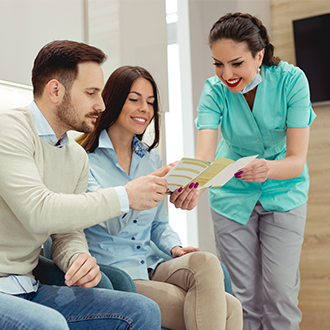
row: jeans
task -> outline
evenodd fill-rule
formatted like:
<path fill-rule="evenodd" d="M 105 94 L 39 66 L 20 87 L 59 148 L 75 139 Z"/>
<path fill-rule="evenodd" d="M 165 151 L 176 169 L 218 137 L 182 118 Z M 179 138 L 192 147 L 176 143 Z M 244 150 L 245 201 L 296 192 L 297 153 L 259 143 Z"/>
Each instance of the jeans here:
<path fill-rule="evenodd" d="M 8 295 L 0 292 L 0 329 L 5 330 L 35 330 L 39 329 L 60 330 L 74 329 L 78 330 L 89 329 L 116 329 L 121 330 L 128 329 L 135 330 L 139 329 L 160 330 L 160 311 L 156 303 L 140 294 L 104 289 L 86 289 L 78 287 L 56 286 L 50 286 L 41 284 L 37 292 L 17 295 Z"/>

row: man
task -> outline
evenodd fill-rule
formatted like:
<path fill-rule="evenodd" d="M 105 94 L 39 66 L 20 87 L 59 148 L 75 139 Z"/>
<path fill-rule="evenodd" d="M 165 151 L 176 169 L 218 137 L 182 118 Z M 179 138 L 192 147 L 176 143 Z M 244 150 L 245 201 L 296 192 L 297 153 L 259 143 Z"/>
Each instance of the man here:
<path fill-rule="evenodd" d="M 26 108 L 9 110 L 0 112 L 0 302 L 0 329 L 18 329 L 22 324 L 29 329 L 83 329 L 87 328 L 130 329 L 160 329 L 160 314 L 157 304 L 141 295 L 102 289 L 90 289 L 99 283 L 101 275 L 94 258 L 89 255 L 83 229 L 127 212 L 129 208 L 143 210 L 155 207 L 162 198 L 168 187 L 162 171 L 133 181 L 122 187 L 102 189 L 92 193 L 86 193 L 89 168 L 87 156 L 82 148 L 67 136 L 67 130 L 91 132 L 98 117 L 105 109 L 101 94 L 104 82 L 101 65 L 105 59 L 104 53 L 97 48 L 71 41 L 54 41 L 43 47 L 36 58 L 32 72 L 32 81 L 35 101 Z M 31 273 L 36 266 L 42 244 L 50 234 L 53 240 L 53 259 L 64 272 L 67 286 L 61 287 L 43 285 L 36 282 Z"/>

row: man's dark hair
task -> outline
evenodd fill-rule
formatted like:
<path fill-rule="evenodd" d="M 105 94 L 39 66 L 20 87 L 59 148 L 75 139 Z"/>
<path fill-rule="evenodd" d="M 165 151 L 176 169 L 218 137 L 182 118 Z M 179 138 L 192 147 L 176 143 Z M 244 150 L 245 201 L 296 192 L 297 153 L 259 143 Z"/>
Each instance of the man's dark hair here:
<path fill-rule="evenodd" d="M 94 62 L 101 64 L 106 60 L 106 56 L 100 49 L 83 43 L 66 40 L 58 40 L 46 44 L 39 52 L 35 59 L 32 71 L 32 77 L 33 93 L 35 98 L 38 98 L 42 96 L 46 84 L 52 79 L 57 79 L 62 84 L 63 84 L 67 91 L 71 90 L 72 85 L 78 74 L 78 64 L 85 62 Z"/>

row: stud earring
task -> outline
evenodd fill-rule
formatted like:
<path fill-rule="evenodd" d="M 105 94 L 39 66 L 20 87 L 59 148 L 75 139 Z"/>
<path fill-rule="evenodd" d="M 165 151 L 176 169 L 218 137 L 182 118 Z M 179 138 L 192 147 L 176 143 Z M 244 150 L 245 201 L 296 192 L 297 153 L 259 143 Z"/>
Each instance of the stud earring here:
<path fill-rule="evenodd" d="M 261 70 L 259 66 L 258 68 L 257 70 L 257 74 L 261 75 L 259 74 L 261 74 Z"/>

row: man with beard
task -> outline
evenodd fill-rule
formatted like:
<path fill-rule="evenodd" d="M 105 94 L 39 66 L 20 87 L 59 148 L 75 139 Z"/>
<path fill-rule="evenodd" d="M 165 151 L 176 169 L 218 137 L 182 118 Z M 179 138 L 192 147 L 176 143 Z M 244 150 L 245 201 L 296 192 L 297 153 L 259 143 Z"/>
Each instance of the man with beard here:
<path fill-rule="evenodd" d="M 97 48 L 73 41 L 54 41 L 43 47 L 36 58 L 32 72 L 34 100 L 28 107 L 0 112 L 0 293 L 0 329 L 7 329 L 133 329 L 160 329 L 160 312 L 155 302 L 137 294 L 94 288 L 101 279 L 99 267 L 89 253 L 82 229 L 126 213 L 129 209 L 144 210 L 157 206 L 167 189 L 166 180 L 162 177 L 167 168 L 148 176 L 134 180 L 122 187 L 102 189 L 92 193 L 86 193 L 89 169 L 87 156 L 84 150 L 66 135 L 69 129 L 88 133 L 92 131 L 98 117 L 105 109 L 101 94 L 104 82 L 101 66 L 105 59 L 105 54 Z M 41 247 L 50 234 L 53 241 L 53 260 L 65 273 L 65 286 L 61 287 L 42 285 L 33 278 L 32 271 L 37 265 Z M 123 228 L 119 222 L 117 228 Z"/>

